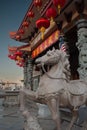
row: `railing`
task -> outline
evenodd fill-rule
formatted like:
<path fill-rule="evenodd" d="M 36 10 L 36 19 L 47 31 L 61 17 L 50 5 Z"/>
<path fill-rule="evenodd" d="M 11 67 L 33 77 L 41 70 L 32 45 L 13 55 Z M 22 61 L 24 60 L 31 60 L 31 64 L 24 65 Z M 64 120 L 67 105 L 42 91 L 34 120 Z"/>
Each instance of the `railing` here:
<path fill-rule="evenodd" d="M 3 106 L 4 104 L 4 106 L 8 106 L 19 105 L 19 91 L 15 91 L 7 90 L 6 91 L 5 90 L 3 94 L 0 94 L 0 97 L 3 98 L 4 98 Z"/>

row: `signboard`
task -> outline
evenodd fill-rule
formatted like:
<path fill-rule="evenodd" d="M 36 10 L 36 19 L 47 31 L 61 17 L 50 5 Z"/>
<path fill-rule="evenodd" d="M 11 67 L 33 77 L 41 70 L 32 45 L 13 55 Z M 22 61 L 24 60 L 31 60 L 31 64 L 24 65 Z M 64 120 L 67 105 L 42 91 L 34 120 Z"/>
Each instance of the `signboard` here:
<path fill-rule="evenodd" d="M 49 47 L 56 42 L 59 38 L 59 35 L 60 33 L 57 29 L 53 34 L 48 37 L 43 43 L 42 41 L 42 45 L 41 43 L 36 49 L 32 51 L 32 58 L 35 58 L 37 56 Z"/>

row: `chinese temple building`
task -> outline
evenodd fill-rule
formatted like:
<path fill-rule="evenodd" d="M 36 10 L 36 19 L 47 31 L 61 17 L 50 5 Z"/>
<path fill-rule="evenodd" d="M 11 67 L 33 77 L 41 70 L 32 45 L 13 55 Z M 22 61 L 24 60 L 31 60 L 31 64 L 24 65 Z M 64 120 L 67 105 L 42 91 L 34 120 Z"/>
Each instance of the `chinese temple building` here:
<path fill-rule="evenodd" d="M 50 50 L 54 47 L 56 49 L 60 49 L 60 44 L 64 44 L 65 45 L 62 49 L 69 55 L 70 66 L 71 72 L 71 78 L 72 80 L 80 78 L 85 78 L 87 75 L 87 0 L 32 0 L 31 4 L 30 4 L 25 16 L 18 29 L 16 32 L 10 32 L 10 37 L 16 41 L 19 41 L 27 44 L 25 44 L 21 46 L 15 46 L 17 47 L 10 46 L 8 47 L 9 53 L 8 57 L 13 60 L 15 60 L 17 65 L 24 68 L 24 86 L 28 88 L 31 87 L 32 91 L 36 89 L 38 85 L 40 75 L 40 71 L 36 67 L 34 62 L 36 58 L 37 58 L 43 55 L 49 50 Z"/>

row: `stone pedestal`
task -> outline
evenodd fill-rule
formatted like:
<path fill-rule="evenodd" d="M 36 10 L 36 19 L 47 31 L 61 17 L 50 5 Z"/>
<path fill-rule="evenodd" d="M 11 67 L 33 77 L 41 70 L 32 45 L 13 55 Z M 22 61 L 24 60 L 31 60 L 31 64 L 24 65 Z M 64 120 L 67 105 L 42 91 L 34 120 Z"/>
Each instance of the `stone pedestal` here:
<path fill-rule="evenodd" d="M 23 112 L 23 115 L 25 118 L 26 119 L 24 125 L 24 130 L 42 130 L 42 129 L 39 123 L 38 122 L 37 118 L 31 113 L 27 110 Z"/>
<path fill-rule="evenodd" d="M 77 32 L 78 40 L 76 44 L 77 47 L 79 51 L 79 66 L 78 70 L 80 79 L 83 79 L 87 77 L 87 20 L 83 19 L 82 19 L 78 21 L 77 24 L 77 30 L 78 28 Z"/>

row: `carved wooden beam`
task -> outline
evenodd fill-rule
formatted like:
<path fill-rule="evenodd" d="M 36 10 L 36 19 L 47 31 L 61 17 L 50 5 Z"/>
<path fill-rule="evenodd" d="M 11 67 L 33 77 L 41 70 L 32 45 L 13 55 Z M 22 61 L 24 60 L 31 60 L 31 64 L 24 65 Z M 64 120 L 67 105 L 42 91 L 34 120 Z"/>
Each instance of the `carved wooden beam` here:
<path fill-rule="evenodd" d="M 39 32 L 38 31 L 38 28 L 36 26 L 34 29 L 35 33 Z"/>
<path fill-rule="evenodd" d="M 34 37 L 35 33 L 36 32 L 31 32 L 31 37 Z"/>
<path fill-rule="evenodd" d="M 60 30 L 62 29 L 63 21 L 55 21 L 59 31 Z"/>
<path fill-rule="evenodd" d="M 72 19 L 72 11 L 68 13 L 64 12 L 64 16 L 65 16 L 67 22 L 70 23 Z"/>

